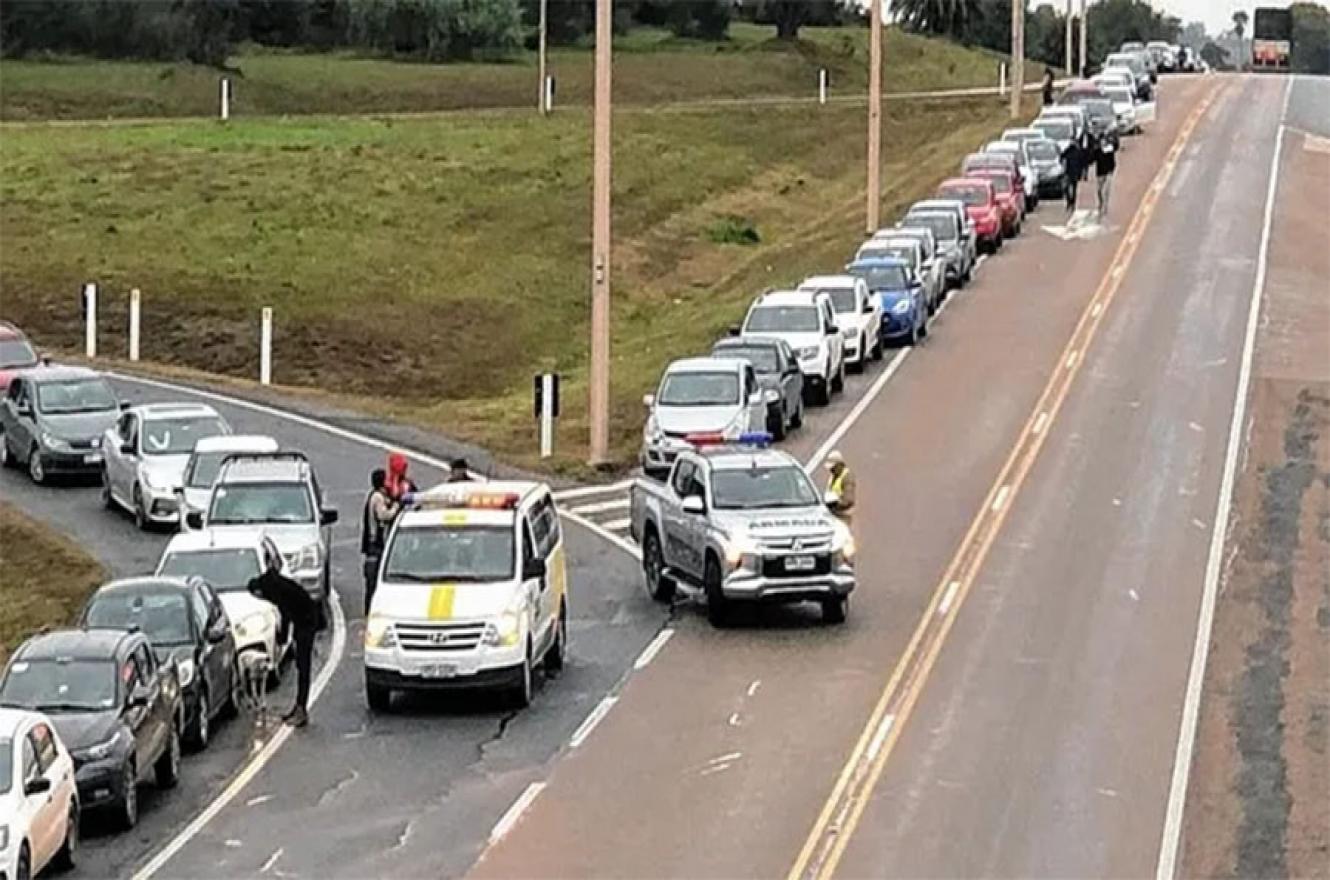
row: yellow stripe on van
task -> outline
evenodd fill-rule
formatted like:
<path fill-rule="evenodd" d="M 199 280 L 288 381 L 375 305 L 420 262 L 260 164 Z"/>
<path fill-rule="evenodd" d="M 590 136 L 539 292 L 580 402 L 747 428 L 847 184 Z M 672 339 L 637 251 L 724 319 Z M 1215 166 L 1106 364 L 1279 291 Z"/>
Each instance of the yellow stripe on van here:
<path fill-rule="evenodd" d="M 453 615 L 455 589 L 453 585 L 438 585 L 431 588 L 427 616 L 428 620 L 450 620 Z"/>
<path fill-rule="evenodd" d="M 448 511 L 443 514 L 442 521 L 445 526 L 451 526 L 466 525 L 468 521 L 468 516 L 466 512 L 462 511 Z"/>

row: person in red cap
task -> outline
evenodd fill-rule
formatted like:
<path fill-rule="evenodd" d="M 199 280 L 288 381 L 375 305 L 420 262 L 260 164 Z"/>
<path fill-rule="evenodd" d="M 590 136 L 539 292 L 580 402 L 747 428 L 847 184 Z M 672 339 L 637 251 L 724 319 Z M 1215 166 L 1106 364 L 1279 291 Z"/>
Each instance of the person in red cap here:
<path fill-rule="evenodd" d="M 404 497 L 409 493 L 417 492 L 417 488 L 407 475 L 408 463 L 406 456 L 401 453 L 394 452 L 389 454 L 387 471 L 385 479 L 384 489 L 391 500 L 395 503 L 401 503 Z"/>

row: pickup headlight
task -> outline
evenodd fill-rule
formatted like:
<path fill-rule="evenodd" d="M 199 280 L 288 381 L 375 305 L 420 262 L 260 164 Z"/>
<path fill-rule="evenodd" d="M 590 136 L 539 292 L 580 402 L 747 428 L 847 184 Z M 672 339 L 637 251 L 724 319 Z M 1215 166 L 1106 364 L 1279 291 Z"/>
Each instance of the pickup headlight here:
<path fill-rule="evenodd" d="M 815 358 L 819 355 L 820 351 L 818 346 L 811 346 L 798 349 L 797 354 L 798 359 L 805 360 Z"/>
<path fill-rule="evenodd" d="M 177 662 L 177 671 L 179 682 L 182 688 L 187 688 L 192 684 L 196 670 L 194 660 L 187 658 Z"/>
<path fill-rule="evenodd" d="M 110 738 L 100 743 L 95 744 L 77 753 L 79 759 L 86 762 L 94 762 L 103 760 L 111 755 L 119 743 L 123 732 L 118 730 Z"/>
<path fill-rule="evenodd" d="M 52 434 L 47 431 L 42 431 L 41 436 L 42 444 L 50 450 L 64 452 L 73 450 L 70 443 L 62 438 Z"/>
<path fill-rule="evenodd" d="M 903 299 L 892 306 L 891 310 L 892 314 L 900 316 L 909 313 L 912 307 L 912 300 L 908 299 Z"/>
<path fill-rule="evenodd" d="M 381 616 L 371 615 L 367 623 L 364 638 L 364 644 L 366 648 L 377 649 L 389 649 L 397 646 L 397 638 L 394 627 Z"/>
<path fill-rule="evenodd" d="M 482 641 L 486 646 L 495 647 L 511 647 L 517 644 L 520 639 L 521 631 L 521 618 L 519 613 L 511 609 L 502 613 L 497 620 L 486 625 Z"/>

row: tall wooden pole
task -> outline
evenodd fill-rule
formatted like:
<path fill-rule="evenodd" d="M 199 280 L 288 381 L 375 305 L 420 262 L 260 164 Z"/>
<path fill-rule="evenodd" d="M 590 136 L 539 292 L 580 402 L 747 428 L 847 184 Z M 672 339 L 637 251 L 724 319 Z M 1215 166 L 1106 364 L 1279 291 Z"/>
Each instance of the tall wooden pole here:
<path fill-rule="evenodd" d="M 881 9 L 883 0 L 870 0 L 870 60 L 868 114 L 866 219 L 866 230 L 870 235 L 878 230 L 881 193 L 880 168 L 881 155 L 882 57 L 882 32 Z"/>
<path fill-rule="evenodd" d="M 1011 23 L 1012 88 L 1010 95 L 1010 117 L 1014 120 L 1020 118 L 1024 89 L 1024 11 L 1025 0 L 1013 0 Z"/>
<path fill-rule="evenodd" d="M 1068 77 L 1073 75 L 1074 32 L 1073 27 L 1074 17 L 1073 0 L 1067 0 L 1066 6 L 1065 29 L 1065 60 L 1064 69 Z"/>
<path fill-rule="evenodd" d="M 547 98 L 547 56 L 548 0 L 540 0 L 539 9 L 538 62 L 538 109 L 542 114 L 549 113 L 549 108 Z"/>
<path fill-rule="evenodd" d="M 608 461 L 608 430 L 610 346 L 611 152 L 611 82 L 612 0 L 596 0 L 596 24 L 594 74 L 592 275 L 590 385 L 589 389 L 590 423 L 589 463 L 595 467 Z"/>
<path fill-rule="evenodd" d="M 1079 37 L 1079 59 L 1078 76 L 1084 77 L 1087 69 L 1087 0 L 1081 0 L 1080 32 Z"/>

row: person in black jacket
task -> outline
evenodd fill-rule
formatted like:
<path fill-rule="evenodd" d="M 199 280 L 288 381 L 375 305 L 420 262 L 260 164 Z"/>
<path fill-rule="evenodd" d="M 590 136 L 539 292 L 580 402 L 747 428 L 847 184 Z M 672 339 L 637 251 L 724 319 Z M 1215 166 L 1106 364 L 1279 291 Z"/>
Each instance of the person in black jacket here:
<path fill-rule="evenodd" d="M 1048 106 L 1053 105 L 1055 100 L 1054 91 L 1054 77 L 1051 69 L 1046 67 L 1044 73 L 1042 90 L 1043 98 L 1043 105 Z"/>
<path fill-rule="evenodd" d="M 1116 145 L 1106 138 L 1100 145 L 1095 157 L 1097 192 L 1097 206 L 1098 216 L 1101 222 L 1107 213 L 1113 175 L 1116 169 Z"/>
<path fill-rule="evenodd" d="M 371 474 L 370 481 L 371 489 L 366 499 L 362 512 L 361 550 L 363 558 L 364 600 L 365 615 L 369 614 L 377 582 L 378 572 L 384 548 L 387 531 L 400 510 L 399 505 L 390 498 L 386 489 L 386 472 L 382 469 L 375 469 Z"/>
<path fill-rule="evenodd" d="M 297 692 L 295 705 L 282 719 L 295 727 L 304 727 L 308 722 L 307 702 L 309 697 L 313 648 L 319 617 L 319 604 L 299 583 L 281 573 L 281 558 L 268 558 L 264 572 L 248 582 L 247 589 L 250 593 L 273 604 L 280 612 L 284 621 L 294 629 L 297 673 Z"/>
<path fill-rule="evenodd" d="M 1086 163 L 1088 158 L 1084 146 L 1083 136 L 1077 136 L 1072 139 L 1061 155 L 1064 167 L 1064 192 L 1067 214 L 1071 215 L 1076 209 L 1079 183 L 1083 175 Z"/>

